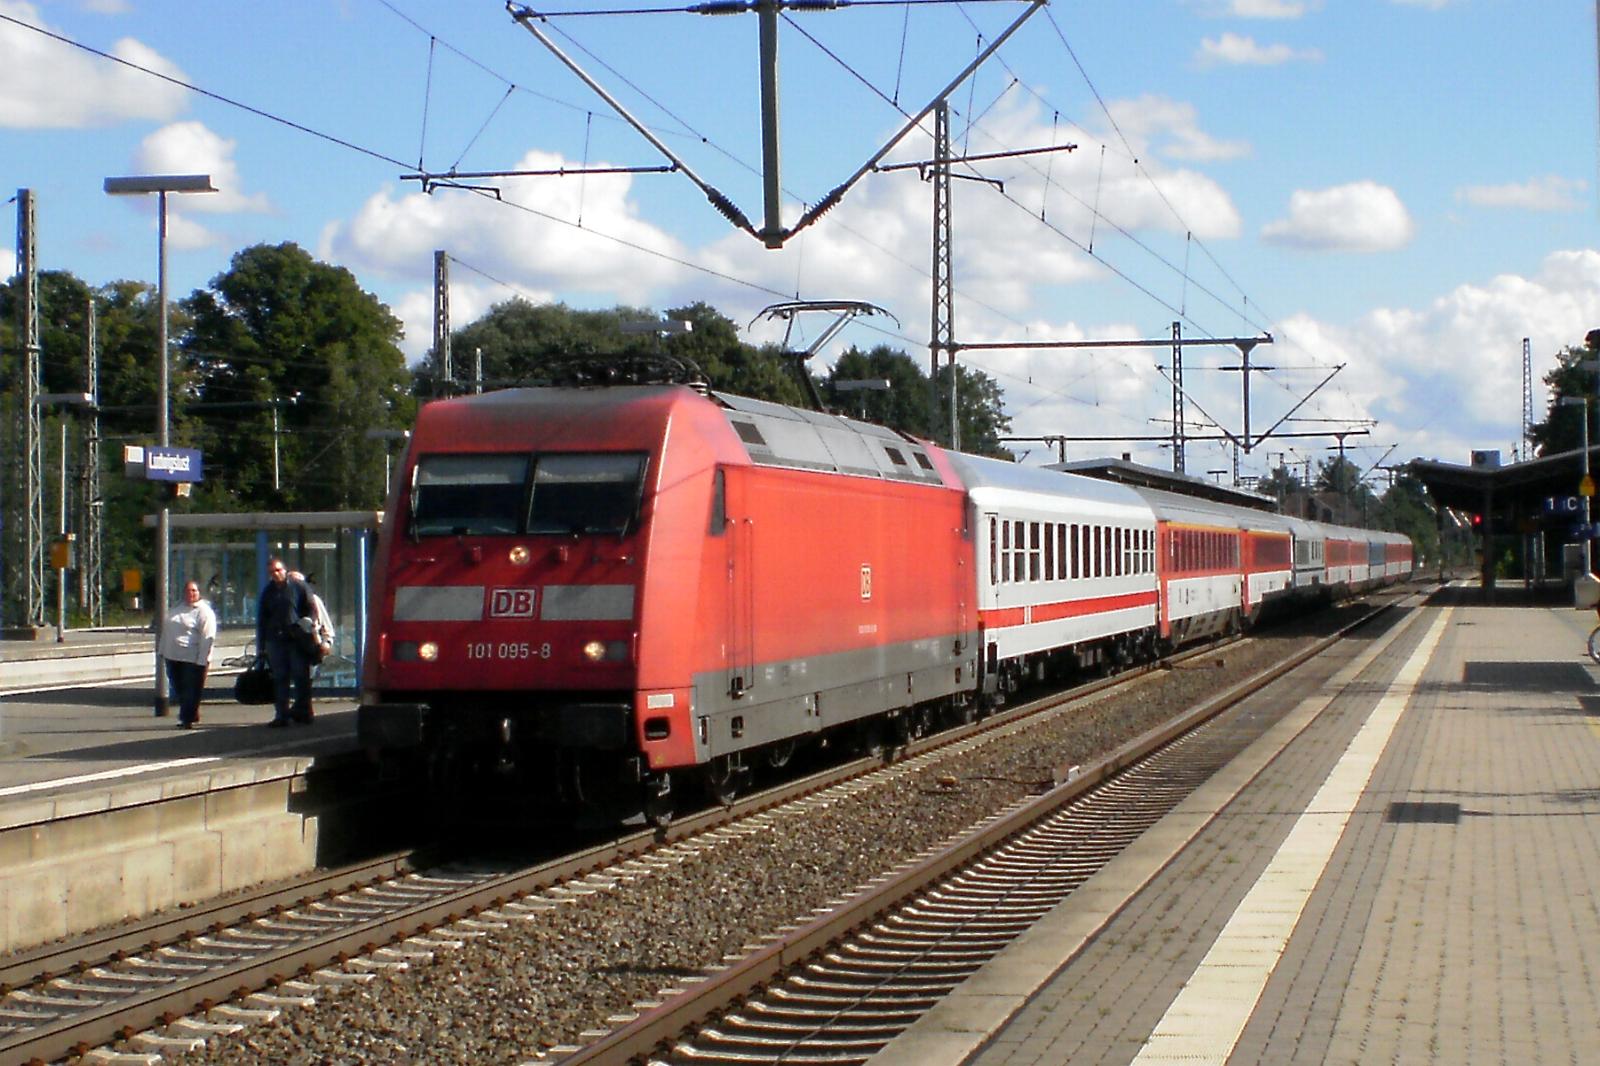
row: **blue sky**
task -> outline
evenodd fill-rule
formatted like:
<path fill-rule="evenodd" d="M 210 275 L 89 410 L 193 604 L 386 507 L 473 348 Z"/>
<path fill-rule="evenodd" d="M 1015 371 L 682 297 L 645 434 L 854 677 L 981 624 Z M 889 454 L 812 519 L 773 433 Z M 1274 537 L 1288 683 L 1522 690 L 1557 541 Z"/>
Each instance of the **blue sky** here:
<path fill-rule="evenodd" d="M 1039 10 L 952 99 L 955 145 L 970 154 L 1074 143 L 1075 152 L 977 163 L 955 187 L 956 339 L 967 342 L 1165 337 L 1179 318 L 1186 337 L 1274 334 L 1253 360 L 1280 368 L 1252 379 L 1252 430 L 1272 424 L 1339 364 L 1345 367 L 1298 415 L 1377 424 L 1348 442 L 1361 465 L 1429 456 L 1464 462 L 1470 448 L 1514 448 L 1520 440 L 1522 338 L 1530 337 L 1536 380 L 1600 321 L 1595 6 L 1578 0 L 1144 0 L 1118 4 L 1057 1 Z M 823 354 L 888 342 L 925 359 L 929 327 L 930 191 L 913 170 L 870 175 L 780 252 L 734 230 L 681 174 L 499 179 L 502 202 L 454 189 L 426 195 L 403 172 L 649 166 L 664 160 L 493 0 L 348 0 L 277 5 L 109 0 L 0 0 L 0 189 L 36 191 L 41 264 L 96 282 L 155 276 L 153 207 L 102 195 L 108 174 L 211 172 L 220 194 L 173 199 L 171 286 L 180 295 L 206 283 L 249 243 L 292 241 L 350 270 L 404 319 L 411 359 L 429 345 L 433 249 L 452 253 L 452 309 L 457 326 L 512 295 L 589 307 L 710 302 L 744 326 L 768 303 L 796 297 L 871 301 L 894 314 L 847 327 Z M 1027 6 L 1012 0 L 793 12 L 780 31 L 784 223 L 852 174 Z M 544 25 L 684 162 L 761 222 L 755 17 L 666 13 L 553 17 Z M 972 352 L 962 357 L 1000 382 L 1017 435 L 1160 435 L 1171 409 L 1163 349 Z M 1242 428 L 1238 375 L 1209 369 L 1238 360 L 1231 349 L 1194 347 L 1186 355 L 1190 417 Z M 71 47 L 18 24 L 46 30 L 317 132 L 309 133 Z M 1330 440 L 1264 442 L 1240 467 L 1257 474 L 1278 457 L 1324 459 Z M 1156 467 L 1171 465 L 1166 450 L 1148 444 L 1074 446 L 1071 458 L 1123 450 Z M 1193 444 L 1190 472 L 1228 466 L 1220 446 Z M 566 0 L 549 12 L 666 6 Z M 929 138 L 910 135 L 888 159 L 927 158 Z M 757 321 L 749 340 L 776 339 L 775 329 Z"/>

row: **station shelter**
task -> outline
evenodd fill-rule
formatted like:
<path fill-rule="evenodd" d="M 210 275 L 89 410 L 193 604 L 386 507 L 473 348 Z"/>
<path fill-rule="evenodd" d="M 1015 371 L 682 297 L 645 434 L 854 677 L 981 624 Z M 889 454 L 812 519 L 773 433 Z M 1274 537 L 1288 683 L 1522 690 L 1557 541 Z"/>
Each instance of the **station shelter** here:
<path fill-rule="evenodd" d="M 370 574 L 382 511 L 342 511 L 330 512 L 207 514 L 172 514 L 170 578 L 174 602 L 181 602 L 181 591 L 186 581 L 195 580 L 216 611 L 221 631 L 255 628 L 257 599 L 268 578 L 267 562 L 280 556 L 291 571 L 301 572 L 326 604 L 335 628 L 335 648 L 314 675 L 313 688 L 326 693 L 357 691 L 365 652 Z"/>
<path fill-rule="evenodd" d="M 1587 547 L 1591 569 L 1600 564 L 1600 544 L 1595 543 L 1596 524 L 1600 524 L 1600 502 L 1594 499 L 1594 483 L 1600 472 L 1596 457 L 1600 446 L 1570 450 L 1503 465 L 1498 451 L 1476 451 L 1467 465 L 1420 459 L 1408 463 L 1408 471 L 1421 481 L 1440 510 L 1441 525 L 1445 520 L 1445 509 L 1467 517 L 1479 547 L 1479 558 L 1485 598 L 1493 601 L 1497 552 L 1509 538 L 1521 538 L 1526 577 L 1531 581 L 1570 580 L 1583 569 Z M 1589 521 L 1585 522 L 1587 498 Z"/>

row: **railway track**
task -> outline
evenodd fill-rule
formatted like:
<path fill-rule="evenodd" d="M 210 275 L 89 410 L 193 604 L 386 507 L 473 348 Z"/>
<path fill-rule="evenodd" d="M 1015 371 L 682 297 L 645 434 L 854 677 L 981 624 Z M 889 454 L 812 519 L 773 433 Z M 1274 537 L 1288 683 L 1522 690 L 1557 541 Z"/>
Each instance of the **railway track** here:
<path fill-rule="evenodd" d="M 113 1042 L 150 1054 L 192 1050 L 207 1039 L 313 1000 L 326 989 L 374 980 L 382 972 L 402 970 L 519 922 L 534 920 L 555 906 L 549 893 L 573 900 L 673 861 L 673 848 L 713 847 L 719 834 L 737 833 L 767 812 L 804 798 L 824 804 L 868 784 L 866 776 L 916 772 L 924 761 L 952 756 L 1019 728 L 1045 704 L 1079 699 L 1132 680 L 1132 672 L 914 744 L 894 767 L 866 759 L 752 797 L 730 808 L 704 812 L 657 832 L 632 834 L 588 851 L 522 870 L 499 871 L 454 867 L 418 871 L 407 857 L 392 856 L 365 867 L 322 876 L 316 884 L 300 884 L 62 948 L 7 960 L 0 979 L 13 985 L 0 1000 L 0 1056 L 9 1061 L 51 1061 Z M 720 978 L 695 986 L 704 991 L 720 983 Z M 792 962 L 793 946 L 777 953 Z M 1192 654 L 1215 655 L 1213 647 Z"/>
<path fill-rule="evenodd" d="M 845 1066 L 864 1062 L 1067 897 L 1242 750 L 1265 725 L 1235 731 L 1216 727 L 1224 712 L 1372 620 L 1370 615 L 1183 715 L 1180 719 L 1135 739 L 1090 768 L 1056 775 L 1064 781 L 1044 795 L 1018 803 L 945 847 L 865 887 L 826 913 L 733 961 L 725 970 L 583 1045 L 557 1049 L 563 1066 L 629 1062 L 676 1066 L 783 1063 L 787 1066 Z"/>

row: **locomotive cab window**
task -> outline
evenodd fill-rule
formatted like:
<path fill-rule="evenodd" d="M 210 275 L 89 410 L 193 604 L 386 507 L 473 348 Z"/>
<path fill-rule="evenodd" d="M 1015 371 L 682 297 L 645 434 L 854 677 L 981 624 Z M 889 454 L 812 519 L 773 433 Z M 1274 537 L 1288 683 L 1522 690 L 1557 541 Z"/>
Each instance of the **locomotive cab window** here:
<path fill-rule="evenodd" d="M 529 459 L 528 455 L 430 455 L 421 457 L 415 469 L 411 493 L 411 535 L 423 536 L 511 534 L 518 531 L 526 488 Z"/>
<path fill-rule="evenodd" d="M 633 453 L 545 453 L 536 457 L 527 526 L 529 534 L 625 534 L 637 515 L 642 492 L 645 455 Z"/>

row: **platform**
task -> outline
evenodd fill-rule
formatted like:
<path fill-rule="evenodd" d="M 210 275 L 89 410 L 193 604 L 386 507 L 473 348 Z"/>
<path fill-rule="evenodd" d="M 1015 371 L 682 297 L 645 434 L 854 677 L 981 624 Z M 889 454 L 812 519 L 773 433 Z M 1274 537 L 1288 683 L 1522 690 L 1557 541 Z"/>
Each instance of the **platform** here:
<path fill-rule="evenodd" d="M 153 715 L 153 654 L 144 635 L 107 634 L 97 640 L 79 633 L 66 649 L 51 642 L 5 642 L 0 648 L 0 893 L 0 953 L 309 869 L 347 850 L 355 819 L 324 817 L 362 801 L 360 784 L 370 771 L 355 745 L 354 699 L 317 697 L 314 725 L 267 729 L 272 706 L 242 706 L 232 700 L 233 672 L 216 666 L 229 642 L 220 641 L 196 730 L 176 730 L 176 714 Z M 130 669 L 133 677 L 71 687 L 74 678 L 124 677 Z"/>
<path fill-rule="evenodd" d="M 1600 1035 L 1600 729 L 1600 672 L 1582 652 L 1594 613 L 1553 606 L 1485 605 L 1476 588 L 1444 590 L 1365 648 L 1210 782 L 870 1062 L 874 1066 L 1126 1063 L 1593 1062 Z"/>

